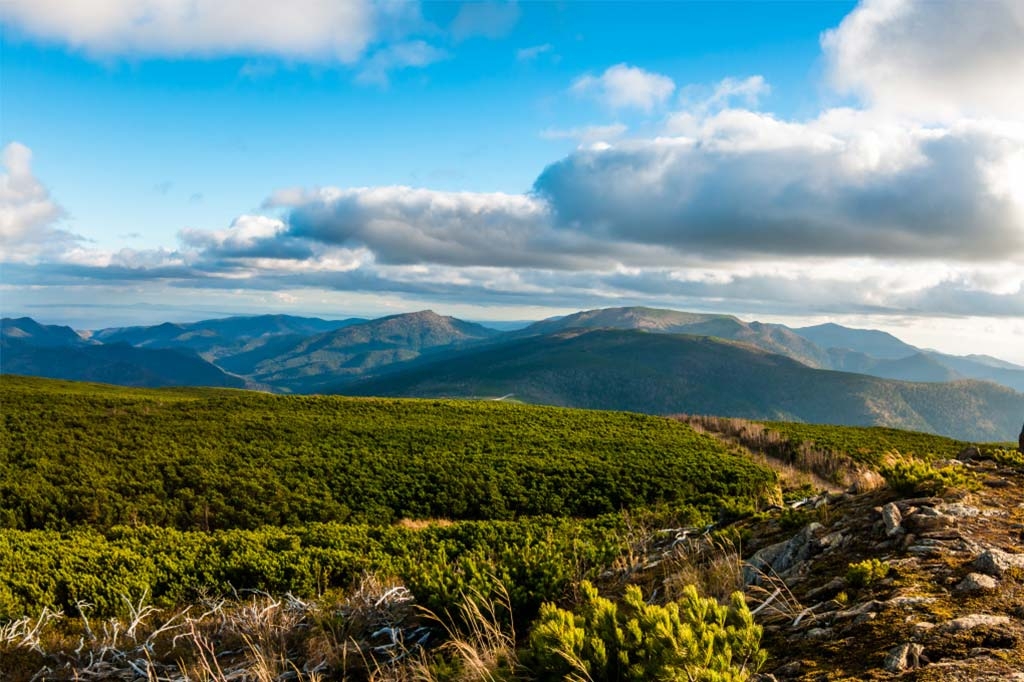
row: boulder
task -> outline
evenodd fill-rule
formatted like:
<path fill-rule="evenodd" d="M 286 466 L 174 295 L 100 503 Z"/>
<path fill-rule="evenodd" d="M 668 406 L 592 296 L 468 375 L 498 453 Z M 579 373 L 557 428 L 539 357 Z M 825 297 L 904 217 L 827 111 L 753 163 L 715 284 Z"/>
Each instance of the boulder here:
<path fill-rule="evenodd" d="M 901 673 L 909 669 L 917 668 L 920 663 L 920 658 L 924 648 L 918 644 L 909 642 L 897 646 L 890 650 L 886 657 L 884 665 L 885 670 L 892 673 Z"/>
<path fill-rule="evenodd" d="M 955 586 L 954 591 L 961 594 L 973 594 L 993 591 L 997 589 L 998 583 L 994 578 L 982 573 L 970 573 L 959 583 Z"/>
<path fill-rule="evenodd" d="M 815 539 L 825 529 L 820 523 L 812 522 L 790 539 L 765 547 L 754 554 L 743 568 L 744 579 L 747 584 L 758 584 L 761 573 L 774 573 L 783 577 L 822 549 Z"/>
<path fill-rule="evenodd" d="M 1001 578 L 1007 571 L 1014 570 L 1024 571 L 1024 554 L 1013 554 L 997 549 L 989 549 L 976 558 L 971 565 L 978 571 L 992 577 Z"/>
<path fill-rule="evenodd" d="M 1010 618 L 1006 616 L 1002 616 L 985 614 L 972 614 L 949 621 L 938 626 L 935 630 L 941 633 L 955 633 L 970 630 L 981 627 L 1004 628 L 1010 624 Z"/>
<path fill-rule="evenodd" d="M 896 504 L 890 502 L 882 507 L 881 512 L 883 523 L 884 521 L 887 536 L 893 536 L 904 531 L 901 526 L 902 520 L 902 515 Z"/>
<path fill-rule="evenodd" d="M 956 458 L 961 461 L 967 463 L 980 459 L 981 455 L 979 449 L 975 446 L 971 445 L 960 451 Z"/>

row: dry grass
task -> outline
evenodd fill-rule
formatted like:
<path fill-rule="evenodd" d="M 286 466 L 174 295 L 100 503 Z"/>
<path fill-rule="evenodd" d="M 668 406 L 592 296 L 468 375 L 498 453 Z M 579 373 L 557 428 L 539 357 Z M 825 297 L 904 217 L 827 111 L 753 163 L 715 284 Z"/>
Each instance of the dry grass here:
<path fill-rule="evenodd" d="M 453 520 L 443 518 L 421 519 L 417 519 L 403 518 L 395 524 L 399 527 L 411 530 L 422 530 L 433 527 L 447 527 L 454 524 Z"/>
<path fill-rule="evenodd" d="M 802 475 L 816 487 L 832 490 L 854 486 L 861 492 L 880 487 L 877 473 L 858 463 L 845 454 L 819 448 L 807 441 L 797 443 L 761 424 L 743 419 L 697 415 L 676 415 L 675 418 L 702 432 L 706 432 L 743 447 L 770 460 L 770 465 L 778 471 L 783 478 L 793 484 L 799 483 Z"/>
<path fill-rule="evenodd" d="M 804 607 L 791 590 L 784 580 L 773 572 L 766 572 L 747 563 L 748 568 L 756 573 L 757 579 L 745 588 L 745 594 L 753 615 L 758 620 L 765 623 L 780 622 L 787 623 L 794 627 L 806 619 L 816 620 L 814 612 L 811 608 Z"/>
<path fill-rule="evenodd" d="M 688 540 L 676 546 L 673 556 L 666 562 L 665 575 L 662 581 L 665 600 L 676 601 L 682 596 L 684 588 L 688 585 L 696 585 L 699 593 L 725 602 L 733 592 L 744 589 L 743 570 L 744 563 L 737 547 L 731 543 L 710 537 L 701 537 Z"/>
<path fill-rule="evenodd" d="M 498 581 L 498 592 L 492 599 L 476 593 L 464 597 L 454 618 L 448 613 L 443 618 L 427 611 L 428 617 L 443 627 L 447 635 L 447 642 L 440 648 L 453 659 L 459 672 L 454 678 L 462 682 L 490 682 L 506 679 L 518 666 L 515 629 L 511 619 L 511 601 L 505 586 Z M 453 623 L 461 623 L 459 628 Z"/>
<path fill-rule="evenodd" d="M 259 594 L 233 600 L 205 600 L 191 607 L 167 613 L 141 601 L 127 605 L 128 618 L 95 623 L 89 618 L 90 604 L 79 604 L 79 617 L 68 618 L 45 609 L 37 618 L 24 618 L 0 625 L 0 678 L 8 682 L 31 682 L 35 680 L 145 680 L 149 682 L 318 682 L 327 678 L 398 682 L 434 682 L 436 663 L 444 662 L 445 678 L 472 682 L 508 679 L 517 666 L 515 629 L 510 625 L 510 598 L 503 586 L 494 599 L 469 594 L 452 614 L 436 615 L 417 608 L 407 588 L 395 582 L 368 575 L 348 593 L 318 602 Z"/>

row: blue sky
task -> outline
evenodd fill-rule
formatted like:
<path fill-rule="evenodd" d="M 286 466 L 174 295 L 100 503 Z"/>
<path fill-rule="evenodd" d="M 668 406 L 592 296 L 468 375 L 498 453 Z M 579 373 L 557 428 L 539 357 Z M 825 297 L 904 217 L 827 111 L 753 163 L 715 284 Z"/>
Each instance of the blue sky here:
<path fill-rule="evenodd" d="M 6 210 L 0 306 L 4 312 L 89 326 L 266 310 L 326 315 L 381 314 L 426 307 L 478 319 L 524 319 L 607 305 L 644 304 L 717 311 L 795 323 L 828 320 L 889 329 L 913 342 L 960 352 L 991 352 L 1024 361 L 1024 121 L 1024 11 L 1012 0 L 972 3 L 871 0 L 866 2 L 566 3 L 337 3 L 333 9 L 229 2 L 156 3 L 151 0 L 16 0 L 0 9 L 3 26 L 0 138 L 6 164 L 0 210 Z"/>

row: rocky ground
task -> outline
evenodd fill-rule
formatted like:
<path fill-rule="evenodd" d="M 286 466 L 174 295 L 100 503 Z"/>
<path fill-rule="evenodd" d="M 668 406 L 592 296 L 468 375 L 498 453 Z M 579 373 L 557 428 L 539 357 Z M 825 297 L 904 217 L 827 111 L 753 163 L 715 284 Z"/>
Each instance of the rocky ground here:
<path fill-rule="evenodd" d="M 883 680 L 895 678 L 926 681 L 1024 680 L 1024 471 L 978 460 L 962 463 L 981 481 L 978 490 L 937 497 L 900 498 L 887 488 L 863 494 L 829 493 L 807 502 L 805 512 L 786 510 L 771 519 L 752 522 L 747 528 L 745 581 L 764 588 L 762 602 L 779 593 L 761 612 L 769 617 L 763 644 L 773 653 L 761 680 Z M 885 577 L 856 575 L 849 565 L 875 558 Z M 808 521 L 794 533 L 792 527 L 801 520 Z"/>

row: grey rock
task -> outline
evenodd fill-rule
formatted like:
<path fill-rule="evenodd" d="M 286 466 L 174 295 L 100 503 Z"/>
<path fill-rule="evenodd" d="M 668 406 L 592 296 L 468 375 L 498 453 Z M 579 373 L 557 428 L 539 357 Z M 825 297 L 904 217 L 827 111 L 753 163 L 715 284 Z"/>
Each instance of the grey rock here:
<path fill-rule="evenodd" d="M 834 531 L 818 539 L 819 546 L 825 551 L 830 551 L 842 547 L 847 543 L 848 537 L 842 531 Z"/>
<path fill-rule="evenodd" d="M 969 446 L 965 448 L 957 455 L 957 459 L 963 462 L 971 462 L 975 460 L 980 459 L 981 455 L 980 450 L 975 446 Z"/>
<path fill-rule="evenodd" d="M 981 573 L 970 573 L 961 581 L 955 586 L 954 591 L 961 594 L 972 594 L 993 591 L 997 589 L 998 583 L 994 577 Z"/>
<path fill-rule="evenodd" d="M 960 503 L 945 504 L 941 507 L 941 511 L 947 515 L 962 519 L 965 518 L 971 518 L 979 516 L 981 512 L 978 508 Z"/>
<path fill-rule="evenodd" d="M 881 603 L 875 600 L 871 600 L 837 613 L 834 616 L 834 620 L 843 620 L 857 617 L 879 610 Z"/>
<path fill-rule="evenodd" d="M 980 572 L 993 577 L 1001 578 L 1008 570 L 1024 570 L 1024 554 L 1013 554 L 997 549 L 989 549 L 976 558 L 971 566 Z"/>
<path fill-rule="evenodd" d="M 817 628 L 812 628 L 805 633 L 805 638 L 812 640 L 828 640 L 833 638 L 833 630 L 830 628 L 824 628 L 821 627 Z"/>
<path fill-rule="evenodd" d="M 937 626 L 934 623 L 923 621 L 914 624 L 911 629 L 913 639 L 921 639 Z"/>
<path fill-rule="evenodd" d="M 817 588 L 808 592 L 806 596 L 806 601 L 816 602 L 825 599 L 830 599 L 844 589 L 846 585 L 845 580 L 838 576 L 825 585 Z"/>
<path fill-rule="evenodd" d="M 786 664 L 785 664 L 774 670 L 774 674 L 783 679 L 789 679 L 799 675 L 802 670 L 803 666 L 800 661 L 792 661 Z"/>
<path fill-rule="evenodd" d="M 927 532 L 943 530 L 948 528 L 956 523 L 956 517 L 942 512 L 930 507 L 921 507 L 917 512 L 907 518 L 906 524 L 915 532 Z"/>
<path fill-rule="evenodd" d="M 1010 625 L 1010 618 L 1006 616 L 1002 616 L 983 614 L 973 614 L 961 617 L 942 624 L 937 627 L 935 632 L 946 633 L 952 633 L 961 632 L 974 629 L 980 627 L 1004 627 Z"/>
<path fill-rule="evenodd" d="M 882 507 L 881 511 L 882 519 L 885 525 L 887 536 L 894 536 L 902 531 L 902 515 L 897 505 L 893 503 L 888 503 Z"/>
<path fill-rule="evenodd" d="M 773 572 L 783 577 L 815 554 L 820 552 L 821 548 L 815 538 L 822 533 L 823 527 L 820 523 L 812 522 L 790 539 L 764 548 L 755 553 L 748 561 L 743 570 L 744 579 L 747 584 L 758 584 L 762 572 Z"/>
<path fill-rule="evenodd" d="M 924 605 L 931 604 L 937 600 L 933 597 L 918 597 L 902 596 L 900 597 L 895 597 L 885 602 L 884 605 L 889 608 L 906 609 Z"/>
<path fill-rule="evenodd" d="M 890 650 L 885 659 L 884 667 L 886 671 L 894 673 L 900 673 L 910 669 L 917 668 L 920 663 L 920 658 L 924 648 L 918 644 L 908 642 L 897 646 Z"/>

